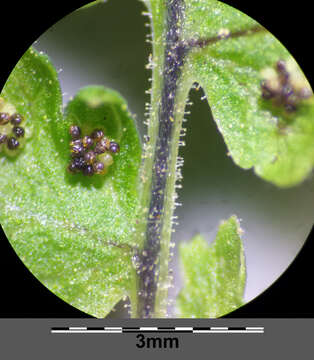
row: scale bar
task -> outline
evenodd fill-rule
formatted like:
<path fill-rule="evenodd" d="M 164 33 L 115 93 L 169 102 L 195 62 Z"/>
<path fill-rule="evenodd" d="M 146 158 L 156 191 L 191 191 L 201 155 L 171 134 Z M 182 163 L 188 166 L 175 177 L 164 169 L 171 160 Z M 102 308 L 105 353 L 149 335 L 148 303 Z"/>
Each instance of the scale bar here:
<path fill-rule="evenodd" d="M 205 334 L 219 334 L 225 333 L 233 334 L 264 333 L 264 327 L 51 327 L 51 333 L 56 334 L 71 334 L 78 333 L 82 334 L 103 333 L 158 333 L 182 333 Z"/>
<path fill-rule="evenodd" d="M 254 330 L 255 331 L 239 330 L 195 330 L 193 331 L 194 335 L 196 333 L 202 334 L 200 333 L 264 333 L 264 331 L 260 331 Z"/>

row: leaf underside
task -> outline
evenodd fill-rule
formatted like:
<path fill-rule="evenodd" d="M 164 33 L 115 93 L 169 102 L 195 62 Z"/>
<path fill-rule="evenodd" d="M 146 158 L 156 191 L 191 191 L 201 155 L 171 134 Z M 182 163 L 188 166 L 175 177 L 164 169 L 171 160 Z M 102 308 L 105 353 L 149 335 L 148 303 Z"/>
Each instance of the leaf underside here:
<path fill-rule="evenodd" d="M 228 153 L 237 165 L 245 169 L 253 168 L 258 176 L 280 187 L 289 187 L 299 184 L 311 174 L 314 163 L 314 100 L 312 90 L 301 70 L 285 47 L 271 34 L 258 23 L 243 13 L 221 2 L 214 0 L 177 0 L 172 2 L 182 7 L 183 18 L 179 23 L 179 41 L 186 46 L 188 50 L 184 60 L 181 79 L 178 83 L 178 93 L 183 94 L 176 99 L 177 104 L 185 102 L 187 93 L 194 83 L 198 83 L 197 89 L 202 87 L 213 114 L 214 119 L 223 137 L 228 149 Z M 288 112 L 282 103 L 262 98 L 261 81 L 265 80 L 263 73 L 266 69 L 274 69 L 279 60 L 293 64 L 293 77 L 297 77 L 311 96 L 300 100 L 295 111 Z M 160 57 L 161 49 L 165 47 L 164 25 L 167 14 L 164 0 L 145 0 L 152 13 L 152 20 L 155 38 L 153 63 Z"/>
<path fill-rule="evenodd" d="M 184 22 L 182 30 L 182 40 L 190 44 L 192 40 L 207 40 L 209 44 L 202 46 L 193 46 L 187 57 L 184 70 L 191 84 L 196 81 L 203 88 L 217 125 L 224 138 L 230 155 L 237 164 L 246 170 L 253 167 L 257 175 L 281 187 L 286 187 L 298 184 L 311 173 L 314 163 L 314 103 L 313 96 L 300 102 L 296 111 L 288 113 L 281 104 L 275 104 L 271 101 L 263 99 L 261 90 L 262 70 L 269 68 L 274 68 L 278 60 L 282 60 L 288 63 L 294 61 L 290 54 L 278 40 L 256 22 L 241 12 L 220 2 L 212 0 L 186 0 Z M 310 86 L 298 66 L 294 63 L 294 72 L 304 83 L 304 87 L 311 91 Z M 217 39 L 218 34 L 230 34 L 224 38 Z"/>
<path fill-rule="evenodd" d="M 243 305 L 243 297 L 245 286 L 246 275 L 244 253 L 242 242 L 240 237 L 241 231 L 237 218 L 233 216 L 228 220 L 222 223 L 218 230 L 215 241 L 209 246 L 202 235 L 196 235 L 191 241 L 180 246 L 180 256 L 182 264 L 184 276 L 184 286 L 177 299 L 178 316 L 186 318 L 216 318 L 224 315 L 234 310 Z"/>
<path fill-rule="evenodd" d="M 0 152 L 1 173 L 0 182 L 0 221 L 9 240 L 18 255 L 29 269 L 46 287 L 64 300 L 80 310 L 97 317 L 104 317 L 121 298 L 128 295 L 134 280 L 130 257 L 133 245 L 131 235 L 137 203 L 137 176 L 141 153 L 141 147 L 137 131 L 123 98 L 114 91 L 98 86 L 92 86 L 82 89 L 67 106 L 64 117 L 62 113 L 62 98 L 57 74 L 47 57 L 31 49 L 26 52 L 12 72 L 1 94 L 5 104 L 11 104 L 25 119 L 23 125 L 26 132 L 26 145 L 13 156 Z M 114 156 L 114 162 L 106 175 L 95 175 L 88 177 L 81 174 L 70 174 L 66 170 L 70 160 L 70 143 L 69 126 L 73 124 L 81 126 L 83 134 L 88 134 L 96 128 L 101 128 L 109 138 L 119 143 L 121 151 Z"/>

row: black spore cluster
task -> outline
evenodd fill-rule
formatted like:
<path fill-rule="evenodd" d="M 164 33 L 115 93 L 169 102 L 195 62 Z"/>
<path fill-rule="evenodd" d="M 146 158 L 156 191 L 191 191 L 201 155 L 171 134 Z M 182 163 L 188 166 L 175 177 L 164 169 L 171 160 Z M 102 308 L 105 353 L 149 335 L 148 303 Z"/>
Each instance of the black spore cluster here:
<path fill-rule="evenodd" d="M 296 111 L 298 106 L 301 101 L 310 97 L 313 95 L 311 90 L 303 77 L 294 66 L 282 60 L 278 60 L 275 65 L 274 70 L 274 75 L 268 70 L 267 78 L 263 79 L 261 82 L 262 97 L 267 100 L 271 100 L 275 106 L 283 106 L 286 112 L 290 113 Z M 290 69 L 292 66 L 293 70 Z"/>
<path fill-rule="evenodd" d="M 118 143 L 109 139 L 109 138 L 105 136 L 104 131 L 100 129 L 95 129 L 91 134 L 83 136 L 80 126 L 74 125 L 70 125 L 69 132 L 71 139 L 70 144 L 71 156 L 71 160 L 68 166 L 68 171 L 73 174 L 82 173 L 86 176 L 91 176 L 95 174 L 102 175 L 107 174 L 109 166 L 113 164 L 113 158 L 112 154 L 116 154 L 120 151 L 120 147 Z"/>
<path fill-rule="evenodd" d="M 25 137 L 25 131 L 21 124 L 24 120 L 22 116 L 18 113 L 11 114 L 4 112 L 0 112 L 0 148 L 6 146 L 8 150 L 15 150 L 19 148 L 21 144 L 21 140 Z"/>

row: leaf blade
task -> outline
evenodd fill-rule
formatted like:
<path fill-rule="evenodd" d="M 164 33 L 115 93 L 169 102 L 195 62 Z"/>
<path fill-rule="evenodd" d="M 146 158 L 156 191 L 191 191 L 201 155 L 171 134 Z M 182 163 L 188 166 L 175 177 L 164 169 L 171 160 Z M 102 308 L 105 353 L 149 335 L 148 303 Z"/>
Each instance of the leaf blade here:
<path fill-rule="evenodd" d="M 300 102 L 296 111 L 288 114 L 282 105 L 275 105 L 270 101 L 262 99 L 261 83 L 263 70 L 275 67 L 277 61 L 282 60 L 292 65 L 292 77 L 295 75 L 301 78 L 305 88 L 310 91 L 310 87 L 302 72 L 289 53 L 279 41 L 255 21 L 239 11 L 217 1 L 202 0 L 198 1 L 188 0 L 186 4 L 185 15 L 185 23 L 183 27 L 183 41 L 189 44 L 194 44 L 186 60 L 185 72 L 190 74 L 191 85 L 195 80 L 201 85 L 207 98 L 217 125 L 224 138 L 230 154 L 237 165 L 245 169 L 254 168 L 256 174 L 280 187 L 290 187 L 302 182 L 312 171 L 314 164 L 314 147 L 311 141 L 314 135 L 313 114 L 313 96 Z"/>
<path fill-rule="evenodd" d="M 47 287 L 63 299 L 79 309 L 97 317 L 104 317 L 121 298 L 129 294 L 134 280 L 134 273 L 131 260 L 133 241 L 131 234 L 135 219 L 135 210 L 137 206 L 137 174 L 141 153 L 139 138 L 133 120 L 127 110 L 127 105 L 121 96 L 111 90 L 100 87 L 82 89 L 67 107 L 67 117 L 63 118 L 61 110 L 61 93 L 56 72 L 46 56 L 38 54 L 35 50 L 28 50 L 11 74 L 2 93 L 5 102 L 13 104 L 17 111 L 25 117 L 26 145 L 16 156 L 10 158 L 5 154 L 1 156 L 0 202 L 1 208 L 0 220 L 7 236 L 17 253 L 35 276 Z M 87 123 L 92 120 L 89 116 L 82 118 L 75 106 L 83 102 L 84 96 L 89 98 L 87 115 L 94 111 L 101 113 L 106 106 L 114 108 L 116 112 L 111 114 L 111 129 L 117 121 L 122 127 L 119 138 L 121 149 L 107 175 L 102 178 L 88 178 L 78 175 L 67 174 L 66 168 L 70 158 L 68 131 L 72 113 L 82 123 Z M 102 125 L 100 117 L 90 125 Z M 106 97 L 108 102 L 115 100 L 112 105 L 104 105 Z M 116 135 L 108 129 L 109 136 Z"/>
<path fill-rule="evenodd" d="M 243 297 L 246 279 L 246 275 L 244 253 L 242 242 L 239 235 L 241 231 L 237 218 L 233 215 L 229 220 L 222 222 L 218 230 L 216 238 L 212 244 L 208 245 L 202 235 L 196 235 L 190 243 L 180 245 L 180 256 L 184 272 L 184 286 L 177 298 L 177 306 L 180 317 L 195 318 L 214 318 L 222 316 L 230 312 L 243 305 Z"/>

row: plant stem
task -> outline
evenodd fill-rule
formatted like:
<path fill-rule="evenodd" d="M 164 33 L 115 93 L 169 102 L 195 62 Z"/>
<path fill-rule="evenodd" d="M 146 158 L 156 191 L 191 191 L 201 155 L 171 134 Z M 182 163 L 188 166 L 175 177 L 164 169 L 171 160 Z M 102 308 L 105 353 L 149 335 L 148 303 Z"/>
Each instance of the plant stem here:
<path fill-rule="evenodd" d="M 147 138 L 144 147 L 144 160 L 141 173 L 141 207 L 136 234 L 137 242 L 141 243 L 136 254 L 137 282 L 137 289 L 136 316 L 141 318 L 162 317 L 167 316 L 168 292 L 170 281 L 168 268 L 172 227 L 172 220 L 176 199 L 175 184 L 179 177 L 177 160 L 180 135 L 186 100 L 192 84 L 192 79 L 189 75 L 188 62 L 185 64 L 188 52 L 194 49 L 201 48 L 226 40 L 256 33 L 265 30 L 262 26 L 255 26 L 250 29 L 236 31 L 223 36 L 219 35 L 208 38 L 182 40 L 181 31 L 184 21 L 184 0 L 158 0 L 147 2 L 153 22 L 153 50 L 154 56 L 150 60 L 153 71 L 153 83 L 151 95 L 151 104 Z M 186 64 L 187 69 L 182 70 Z"/>
<path fill-rule="evenodd" d="M 180 28 L 178 24 L 182 24 L 183 14 L 183 0 L 167 0 L 167 20 L 163 59 L 157 58 L 155 53 L 154 59 L 160 60 L 157 64 L 157 75 L 155 71 L 152 98 L 152 107 L 148 132 L 150 141 L 149 156 L 146 148 L 146 158 L 144 162 L 142 177 L 146 183 L 141 190 L 144 194 L 142 199 L 143 212 L 145 217 L 145 229 L 142 225 L 144 239 L 142 247 L 138 254 L 138 301 L 137 316 L 141 318 L 160 317 L 166 316 L 168 285 L 168 268 L 170 239 L 172 222 L 171 220 L 174 208 L 176 173 L 176 162 L 178 151 L 180 130 L 185 106 L 184 102 L 177 106 L 177 91 L 186 50 L 185 46 L 180 40 Z M 162 80 L 158 79 L 160 76 L 158 66 L 162 66 Z M 162 99 L 156 104 L 158 98 Z M 149 197 L 144 195 L 148 193 Z"/>

